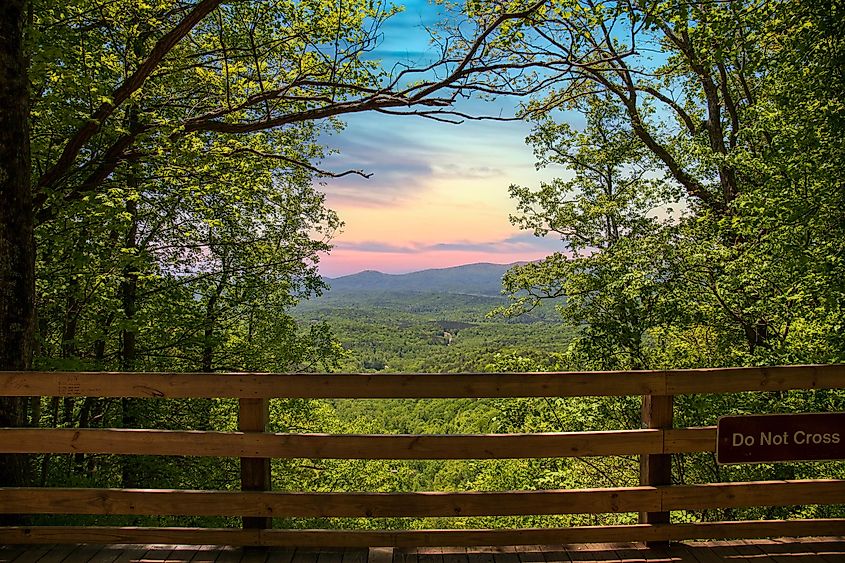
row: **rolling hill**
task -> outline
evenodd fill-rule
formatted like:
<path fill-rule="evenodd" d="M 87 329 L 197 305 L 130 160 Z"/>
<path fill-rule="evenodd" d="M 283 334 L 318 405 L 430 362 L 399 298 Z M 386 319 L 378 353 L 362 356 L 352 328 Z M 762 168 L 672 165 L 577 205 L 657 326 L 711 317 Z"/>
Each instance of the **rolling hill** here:
<path fill-rule="evenodd" d="M 478 263 L 439 269 L 431 269 L 405 274 L 387 274 L 370 270 L 351 275 L 326 280 L 330 287 L 328 295 L 337 295 L 341 293 L 375 292 L 396 293 L 438 293 L 480 296 L 501 297 L 502 286 L 501 281 L 504 274 L 513 264 Z"/>

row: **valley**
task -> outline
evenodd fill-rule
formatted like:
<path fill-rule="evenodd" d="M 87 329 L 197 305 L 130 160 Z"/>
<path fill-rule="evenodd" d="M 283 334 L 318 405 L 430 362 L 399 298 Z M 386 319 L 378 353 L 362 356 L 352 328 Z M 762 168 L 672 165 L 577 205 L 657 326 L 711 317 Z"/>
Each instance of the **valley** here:
<path fill-rule="evenodd" d="M 473 264 L 450 268 L 395 275 L 367 272 L 329 280 L 330 289 L 323 295 L 299 304 L 293 311 L 294 317 L 303 324 L 326 323 L 345 350 L 339 370 L 351 372 L 455 372 L 506 371 L 508 358 L 517 356 L 531 359 L 538 368 L 554 369 L 558 354 L 567 347 L 575 329 L 560 322 L 552 304 L 515 318 L 508 318 L 492 312 L 509 302 L 501 293 L 501 277 L 510 265 Z"/>

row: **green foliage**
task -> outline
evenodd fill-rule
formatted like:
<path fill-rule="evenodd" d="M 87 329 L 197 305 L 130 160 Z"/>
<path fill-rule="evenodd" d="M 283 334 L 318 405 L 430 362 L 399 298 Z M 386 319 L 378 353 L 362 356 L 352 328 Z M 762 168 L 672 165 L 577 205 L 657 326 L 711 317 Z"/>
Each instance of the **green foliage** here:
<path fill-rule="evenodd" d="M 476 372 L 492 369 L 500 355 L 514 354 L 530 358 L 539 365 L 554 366 L 556 352 L 567 344 L 574 331 L 555 319 L 545 320 L 540 315 L 551 317 L 553 311 L 540 311 L 532 317 L 506 322 L 487 319 L 488 310 L 504 300 L 499 298 L 441 293 L 374 293 L 362 291 L 355 293 L 325 296 L 297 306 L 294 315 L 307 323 L 327 323 L 346 351 L 346 356 L 340 362 L 340 369 L 349 372 Z"/>
<path fill-rule="evenodd" d="M 634 4 L 606 7 L 570 1 L 544 20 L 535 41 L 564 36 L 544 50 L 530 44 L 537 61 L 553 70 L 555 57 L 579 62 L 550 81 L 560 87 L 525 105 L 525 115 L 536 123 L 529 141 L 541 166 L 563 166 L 563 177 L 534 189 L 511 186 L 518 210 L 511 222 L 540 236 L 561 235 L 563 250 L 537 263 L 516 266 L 504 278 L 512 303 L 497 312 L 517 316 L 552 298 L 565 321 L 582 326 L 566 353 L 559 356 L 556 369 L 632 369 L 840 362 L 844 352 L 841 327 L 843 233 L 842 86 L 845 45 L 833 22 L 842 20 L 841 4 L 788 2 L 668 3 L 650 5 L 647 13 Z M 712 425 L 722 414 L 841 411 L 841 391 L 678 397 L 676 426 Z M 710 455 L 676 456 L 674 481 L 684 483 L 842 476 L 840 464 L 789 464 L 718 467 Z M 568 401 L 515 403 L 504 409 L 516 430 L 541 428 L 556 417 L 567 423 L 615 419 L 617 428 L 637 423 L 634 407 L 614 399 L 587 402 L 567 411 Z M 807 517 L 841 513 L 841 507 L 798 506 L 678 513 L 679 520 Z M 527 357 L 501 357 L 500 367 L 527 370 L 533 366 Z M 585 116 L 583 129 L 553 121 L 574 111 Z M 658 47 L 659 56 L 644 55 L 636 46 Z M 619 24 L 631 34 L 614 33 Z"/>
<path fill-rule="evenodd" d="M 845 286 L 843 149 L 845 43 L 840 2 L 632 3 L 557 2 L 506 24 L 479 45 L 485 54 L 507 52 L 520 73 L 510 77 L 502 66 L 478 83 L 489 93 L 525 88 L 542 95 L 523 108 L 536 127 L 529 139 L 540 166 L 562 166 L 562 176 L 534 190 L 514 185 L 515 224 L 540 236 L 561 236 L 561 253 L 511 269 L 504 281 L 512 299 L 448 294 L 363 294 L 295 307 L 298 301 L 325 289 L 315 266 L 340 223 L 314 185 L 324 134 L 342 126 L 337 120 L 309 118 L 313 109 L 346 102 L 381 83 L 386 74 L 365 56 L 390 8 L 369 0 L 340 4 L 311 1 L 227 3 L 201 22 L 110 117 L 62 174 L 40 185 L 38 234 L 39 367 L 68 369 L 428 372 L 670 368 L 842 361 L 845 355 L 842 325 Z M 100 106 L 110 107 L 116 86 L 133 73 L 158 39 L 180 21 L 184 7 L 168 1 L 96 3 L 76 0 L 62 3 L 36 1 L 28 37 L 31 52 L 33 176 L 44 179 L 69 140 Z M 494 400 L 272 401 L 271 429 L 276 432 L 377 433 L 508 433 L 628 429 L 640 427 L 639 400 L 630 398 Z M 286 460 L 273 462 L 275 490 L 375 491 L 548 489 L 632 486 L 638 483 L 637 459 L 636 458 L 438 461 Z M 42 485 L 232 489 L 238 486 L 237 460 L 76 455 L 39 456 L 37 476 Z M 67 397 L 34 400 L 32 423 L 52 427 L 140 427 L 235 430 L 237 406 L 233 400 L 163 401 Z M 845 395 L 840 390 L 677 398 L 677 426 L 709 425 L 725 414 L 845 410 Z M 280 520 L 284 527 L 420 527 L 529 526 L 633 522 L 635 514 L 572 517 Z M 677 456 L 673 480 L 679 483 L 845 476 L 841 463 L 719 467 L 706 455 Z M 775 507 L 675 514 L 678 520 L 841 516 L 841 507 Z M 75 523 L 234 525 L 233 518 L 74 518 Z M 468 4 L 467 15 L 483 23 L 527 3 Z M 584 115 L 583 127 L 555 121 L 574 112 Z M 449 46 L 450 57 L 472 41 L 463 35 Z M 508 318 L 487 317 L 492 308 Z"/>
<path fill-rule="evenodd" d="M 324 289 L 316 264 L 341 223 L 316 186 L 325 135 L 341 127 L 337 120 L 309 117 L 306 112 L 320 99 L 340 104 L 384 75 L 376 64 L 362 59 L 380 22 L 394 10 L 367 0 L 342 5 L 320 2 L 244 2 L 222 5 L 193 26 L 157 63 L 154 59 L 158 42 L 183 24 L 194 5 L 162 0 L 150 2 L 117 1 L 104 5 L 84 0 L 61 3 L 35 1 L 27 36 L 30 58 L 32 155 L 37 217 L 38 343 L 35 365 L 40 369 L 170 371 L 272 371 L 332 369 L 344 352 L 323 322 L 302 329 L 289 313 L 295 303 Z M 48 456 L 39 461 L 39 479 L 44 483 L 89 483 L 113 486 L 194 486 L 204 482 L 221 489 L 237 483 L 235 462 L 80 456 Z M 32 408 L 33 425 L 72 427 L 232 427 L 233 408 L 203 403 L 92 400 L 46 399 Z M 294 428 L 313 415 L 311 405 L 291 405 L 287 417 Z M 153 71 L 141 83 L 133 80 L 150 60 Z M 84 131 L 93 132 L 74 155 L 71 149 Z M 131 85 L 132 95 L 118 104 L 114 98 Z M 267 122 L 280 114 L 297 116 L 276 124 Z"/>
<path fill-rule="evenodd" d="M 360 10 L 341 10 L 323 4 L 243 3 L 220 8 L 196 29 L 190 42 L 180 43 L 152 77 L 104 126 L 97 139 L 102 151 L 115 151 L 128 141 L 132 150 L 114 153 L 113 161 L 102 162 L 92 155 L 58 185 L 44 186 L 45 209 L 38 233 L 39 252 L 40 352 L 37 364 L 43 367 L 128 367 L 153 370 L 282 370 L 311 364 L 321 356 L 332 362 L 333 352 L 318 329 L 306 339 L 285 312 L 299 299 L 322 288 L 316 267 L 318 253 L 329 249 L 328 240 L 341 223 L 312 184 L 312 174 L 302 165 L 323 155 L 317 137 L 325 126 L 307 122 L 245 136 L 203 133 L 175 136 L 172 126 L 223 107 L 231 123 L 250 118 L 250 109 L 233 110 L 258 92 L 278 87 L 305 68 L 316 77 L 330 72 L 327 61 L 315 61 L 313 47 L 344 34 L 351 46 L 361 42 L 365 20 L 375 7 L 363 4 Z M 182 13 L 166 1 L 150 4 L 114 3 L 102 11 L 84 1 L 37 10 L 31 36 L 33 59 L 30 77 L 38 90 L 33 112 L 33 158 L 42 173 L 79 125 L 150 50 L 156 37 L 177 24 Z M 359 73 L 353 54 L 334 69 L 343 75 Z"/>
<path fill-rule="evenodd" d="M 572 2 L 540 23 L 537 42 L 559 33 L 568 40 L 533 49 L 536 64 L 551 68 L 557 57 L 580 62 L 550 81 L 558 88 L 525 105 L 524 114 L 536 123 L 529 140 L 541 166 L 563 166 L 565 176 L 535 190 L 511 186 L 519 213 L 511 221 L 542 236 L 557 232 L 563 239 L 563 251 L 541 262 L 515 268 L 504 279 L 514 303 L 500 312 L 518 314 L 546 298 L 566 298 L 560 312 L 568 321 L 585 325 L 570 352 L 569 365 L 586 368 L 643 368 L 836 362 L 842 360 L 841 324 L 843 241 L 841 141 L 843 109 L 841 98 L 843 42 L 831 23 L 842 17 L 840 4 L 787 2 L 659 3 L 649 7 L 619 4 L 612 7 Z M 554 122 L 559 110 L 582 112 L 587 122 L 581 130 Z M 647 55 L 637 46 L 659 49 L 658 56 Z M 620 27 L 631 30 L 629 34 L 613 32 Z"/>

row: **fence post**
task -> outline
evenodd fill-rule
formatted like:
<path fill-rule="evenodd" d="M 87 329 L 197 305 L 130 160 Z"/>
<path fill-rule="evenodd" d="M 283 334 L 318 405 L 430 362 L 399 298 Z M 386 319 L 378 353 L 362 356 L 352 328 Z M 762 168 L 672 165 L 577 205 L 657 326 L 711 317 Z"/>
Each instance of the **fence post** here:
<path fill-rule="evenodd" d="M 271 487 L 270 458 L 259 458 L 241 457 L 240 461 L 241 481 L 241 489 L 245 491 L 270 491 Z M 239 429 L 243 432 L 264 432 L 268 431 L 269 413 L 269 399 L 248 399 L 240 398 L 239 403 Z M 242 524 L 244 529 L 267 529 L 272 527 L 272 517 L 242 517 Z"/>
<path fill-rule="evenodd" d="M 673 428 L 673 413 L 674 397 L 670 395 L 644 395 L 642 403 L 642 424 L 644 428 L 665 430 Z M 644 486 L 656 486 L 671 485 L 672 472 L 671 459 L 671 454 L 646 454 L 640 456 L 640 484 Z M 670 512 L 666 511 L 660 512 L 641 512 L 639 516 L 639 522 L 645 524 L 670 524 Z M 668 547 L 669 541 L 652 541 L 645 544 L 650 547 Z"/>

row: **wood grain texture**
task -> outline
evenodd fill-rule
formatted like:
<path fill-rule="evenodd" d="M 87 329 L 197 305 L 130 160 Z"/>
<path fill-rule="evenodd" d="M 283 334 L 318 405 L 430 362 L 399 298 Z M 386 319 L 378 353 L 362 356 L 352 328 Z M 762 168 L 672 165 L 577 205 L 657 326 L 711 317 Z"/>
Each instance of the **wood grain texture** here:
<path fill-rule="evenodd" d="M 609 372 L 418 374 L 253 374 L 62 372 L 0 372 L 0 396 L 81 396 L 179 398 L 202 397 L 265 398 L 426 398 L 616 396 L 637 395 L 671 395 L 693 393 L 716 393 L 845 387 L 845 365 L 788 366 L 624 372 Z"/>
<path fill-rule="evenodd" d="M 642 398 L 642 407 L 641 416 L 642 424 L 646 428 L 659 430 L 663 432 L 672 429 L 673 423 L 674 396 L 649 395 Z M 672 454 L 659 453 L 640 455 L 640 486 L 666 486 L 672 483 Z M 670 515 L 669 511 L 649 509 L 642 506 L 639 516 L 639 522 L 645 524 L 658 524 L 670 522 Z M 666 450 L 662 444 L 661 451 Z M 668 547 L 664 545 L 658 547 Z"/>
<path fill-rule="evenodd" d="M 366 563 L 393 563 L 394 557 L 394 549 L 391 547 L 370 547 L 367 554 Z"/>
<path fill-rule="evenodd" d="M 768 506 L 845 504 L 845 480 L 803 480 L 721 483 L 666 487 L 661 489 L 661 501 L 663 510 L 695 510 L 715 508 L 728 508 L 758 506 Z"/>
<path fill-rule="evenodd" d="M 566 563 L 584 561 L 594 561 L 618 563 L 654 562 L 667 563 L 724 563 L 725 559 L 786 563 L 840 563 L 845 560 L 845 538 L 782 538 L 761 540 L 740 540 L 675 543 L 667 550 L 650 550 L 635 542 L 624 542 L 535 546 L 531 545 L 492 547 L 435 547 L 394 549 L 393 563 L 405 563 L 425 561 L 432 557 L 442 558 L 443 563 L 528 563 Z M 318 563 L 342 557 L 340 563 L 367 563 L 367 549 L 345 549 L 341 552 L 320 549 L 296 550 L 289 548 L 264 548 L 254 550 L 215 545 L 187 546 L 118 545 L 88 546 L 73 552 L 63 563 L 81 563 L 93 550 L 95 554 L 87 563 L 125 563 L 143 561 L 170 561 L 181 563 L 254 563 L 258 561 L 277 563 Z M 52 552 L 66 553 L 70 546 L 60 545 L 46 547 L 0 546 L 0 561 L 8 562 L 18 555 L 36 551 L 38 555 L 21 559 L 21 563 L 38 559 L 45 562 Z M 389 551 L 393 548 L 374 548 Z"/>
<path fill-rule="evenodd" d="M 484 492 L 350 493 L 290 493 L 141 489 L 0 488 L 0 513 L 53 514 L 231 516 L 267 517 L 395 517 L 587 514 L 648 511 L 691 510 L 760 506 L 845 504 L 845 480 L 804 480 L 705 484 L 701 485 L 568 490 Z"/>
<path fill-rule="evenodd" d="M 685 370 L 672 370 L 666 372 L 666 395 L 720 393 L 728 393 L 748 391 L 783 391 L 797 389 L 828 389 L 845 387 L 845 363 L 831 365 L 807 365 L 734 368 L 716 368 Z"/>
<path fill-rule="evenodd" d="M 348 459 L 491 459 L 630 455 L 662 452 L 663 433 L 658 430 L 638 430 L 591 432 L 516 434 L 456 435 L 350 435 L 238 433 L 128 429 L 66 429 L 0 428 L 0 450 L 11 453 L 85 453 L 241 457 Z"/>
<path fill-rule="evenodd" d="M 661 490 L 651 487 L 607 489 L 487 492 L 351 493 L 304 493 L 162 490 L 27 488 L 0 488 L 0 512 L 39 514 L 155 515 L 281 517 L 394 517 L 516 515 L 633 512 L 643 509 L 661 510 Z"/>
<path fill-rule="evenodd" d="M 0 396 L 237 397 L 247 406 L 241 432 L 166 431 L 162 430 L 0 428 L 0 453 L 72 453 L 233 457 L 262 461 L 244 482 L 245 488 L 261 489 L 269 458 L 376 459 L 488 459 L 638 455 L 644 456 L 644 486 L 621 489 L 479 493 L 377 493 L 335 494 L 207 491 L 40 489 L 0 489 L 0 513 L 229 515 L 261 519 L 262 528 L 275 516 L 320 517 L 464 516 L 628 512 L 643 512 L 665 516 L 672 510 L 803 504 L 845 504 L 845 484 L 835 480 L 789 481 L 668 486 L 665 471 L 651 462 L 667 459 L 667 454 L 715 451 L 715 427 L 671 429 L 671 394 L 845 388 L 845 365 L 638 372 L 497 374 L 320 375 L 306 374 L 176 374 L 0 372 Z M 603 432 L 469 435 L 370 435 L 266 434 L 266 409 L 254 409 L 271 397 L 358 398 L 541 397 L 646 395 L 646 429 Z M 334 547 L 550 544 L 574 542 L 660 542 L 692 539 L 845 534 L 845 519 L 670 524 L 667 518 L 648 518 L 643 525 L 515 530 L 302 530 L 70 527 L 0 528 L 0 543 L 109 543 L 224 544 L 266 546 Z"/>
<path fill-rule="evenodd" d="M 664 451 L 667 453 L 686 453 L 715 452 L 717 445 L 717 431 L 716 426 L 710 426 L 706 427 L 700 427 L 673 429 L 668 429 L 664 431 Z"/>
<path fill-rule="evenodd" d="M 240 457 L 241 491 L 268 491 L 272 489 L 271 468 L 271 459 L 266 457 Z M 262 434 L 267 432 L 269 423 L 269 399 L 240 399 L 238 416 L 239 430 L 245 433 L 257 433 Z M 272 519 L 268 516 L 244 515 L 242 522 L 243 528 L 272 528 Z"/>
<path fill-rule="evenodd" d="M 459 530 L 263 530 L 172 528 L 93 527 L 0 527 L 0 544 L 50 544 L 76 542 L 109 544 L 114 543 L 201 544 L 270 546 L 289 547 L 366 547 L 373 546 L 416 547 L 543 544 L 552 546 L 555 541 L 566 543 L 596 543 L 730 538 L 739 539 L 766 537 L 845 536 L 845 519 L 809 519 L 788 521 L 747 521 L 683 524 L 668 524 L 558 528 Z"/>
<path fill-rule="evenodd" d="M 662 392 L 665 388 L 665 374 L 661 372 L 642 372 L 634 376 L 625 372 L 493 374 L 248 374 L 89 372 L 0 372 L 0 396 L 29 396 L 33 395 L 172 398 L 211 397 L 255 398 L 435 398 L 601 396 L 639 395 Z"/>

